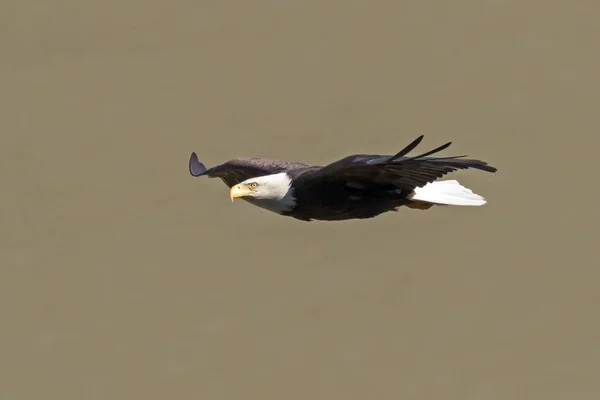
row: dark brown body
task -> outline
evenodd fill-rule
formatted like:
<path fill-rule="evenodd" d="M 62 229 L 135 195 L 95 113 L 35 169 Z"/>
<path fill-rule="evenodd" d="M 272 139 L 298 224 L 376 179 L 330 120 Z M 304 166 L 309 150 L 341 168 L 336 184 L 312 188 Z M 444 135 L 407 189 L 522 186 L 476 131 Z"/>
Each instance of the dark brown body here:
<path fill-rule="evenodd" d="M 429 156 L 446 148 L 452 143 L 448 143 L 435 149 L 414 157 L 405 156 L 421 142 L 422 135 L 395 155 L 373 155 L 359 154 L 349 156 L 322 167 L 293 162 L 256 158 L 241 158 L 207 169 L 198 160 L 194 152 L 190 160 L 190 173 L 195 176 L 219 177 L 230 187 L 253 177 L 270 175 L 284 172 L 290 177 L 297 203 L 293 209 L 281 214 L 304 221 L 317 220 L 332 221 L 371 218 L 386 212 L 393 211 L 402 206 L 418 209 L 429 209 L 433 204 L 417 201 L 409 199 L 415 188 L 424 186 L 455 170 L 473 168 L 489 172 L 496 172 L 496 168 L 489 166 L 486 162 L 459 156 L 434 158 Z M 249 203 L 257 203 L 250 198 L 246 198 Z"/>

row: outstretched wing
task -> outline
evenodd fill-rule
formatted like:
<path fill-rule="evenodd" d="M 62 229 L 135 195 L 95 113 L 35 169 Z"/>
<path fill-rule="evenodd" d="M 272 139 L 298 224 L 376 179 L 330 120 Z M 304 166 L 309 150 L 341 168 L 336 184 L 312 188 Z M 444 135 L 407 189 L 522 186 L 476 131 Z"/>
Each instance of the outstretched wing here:
<path fill-rule="evenodd" d="M 240 158 L 234 159 L 208 169 L 199 161 L 196 153 L 192 153 L 189 162 L 189 170 L 191 175 L 196 177 L 205 175 L 211 178 L 220 178 L 230 187 L 251 178 L 261 176 L 268 175 L 307 166 L 301 163 L 263 158 Z"/>
<path fill-rule="evenodd" d="M 405 156 L 421 142 L 423 135 L 421 135 L 398 153 L 391 156 L 383 155 L 352 155 L 332 163 L 310 174 L 310 180 L 333 180 L 342 179 L 355 182 L 363 182 L 367 181 L 384 185 L 388 184 L 400 189 L 411 191 L 416 187 L 420 187 L 441 177 L 451 172 L 461 169 L 475 168 L 489 172 L 496 172 L 496 168 L 489 166 L 486 162 L 472 159 L 465 159 L 463 155 L 459 156 L 436 158 L 427 157 L 445 149 L 452 144 L 449 142 L 437 148 L 414 157 Z"/>

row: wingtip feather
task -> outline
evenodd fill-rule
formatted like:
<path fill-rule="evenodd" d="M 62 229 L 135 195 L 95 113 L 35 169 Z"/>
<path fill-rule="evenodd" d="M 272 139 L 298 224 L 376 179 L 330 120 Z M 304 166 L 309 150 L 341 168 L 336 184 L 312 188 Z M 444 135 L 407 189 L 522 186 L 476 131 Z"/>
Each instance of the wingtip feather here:
<path fill-rule="evenodd" d="M 391 157 L 389 161 L 391 161 L 398 158 L 406 155 L 407 154 L 420 144 L 424 137 L 424 135 L 422 134 L 414 140 L 408 145 L 400 151 L 393 156 Z"/>
<path fill-rule="evenodd" d="M 189 171 L 192 176 L 197 177 L 202 175 L 206 173 L 207 169 L 199 160 L 195 152 L 192 152 L 190 156 L 189 163 Z"/>

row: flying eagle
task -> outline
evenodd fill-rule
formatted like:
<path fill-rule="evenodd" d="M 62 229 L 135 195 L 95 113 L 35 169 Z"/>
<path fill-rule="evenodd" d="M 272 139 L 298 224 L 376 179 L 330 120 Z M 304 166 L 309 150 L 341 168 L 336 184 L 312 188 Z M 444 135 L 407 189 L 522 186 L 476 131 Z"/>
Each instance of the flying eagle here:
<path fill-rule="evenodd" d="M 423 134 L 395 155 L 377 155 L 357 154 L 348 156 L 324 166 L 307 165 L 303 163 L 262 158 L 237 158 L 208 169 L 199 160 L 194 151 L 189 158 L 189 171 L 193 177 L 205 176 L 221 179 L 230 189 L 230 199 L 241 198 L 254 205 L 279 214 L 305 221 L 317 220 L 332 221 L 372 218 L 389 211 L 395 211 L 402 206 L 424 210 L 436 205 L 479 206 L 486 204 L 485 199 L 459 184 L 456 180 L 435 181 L 454 170 L 473 168 L 494 173 L 497 169 L 480 160 L 465 159 L 466 155 L 449 157 L 427 157 L 449 147 L 451 142 L 412 158 L 405 156 L 421 142 Z"/>

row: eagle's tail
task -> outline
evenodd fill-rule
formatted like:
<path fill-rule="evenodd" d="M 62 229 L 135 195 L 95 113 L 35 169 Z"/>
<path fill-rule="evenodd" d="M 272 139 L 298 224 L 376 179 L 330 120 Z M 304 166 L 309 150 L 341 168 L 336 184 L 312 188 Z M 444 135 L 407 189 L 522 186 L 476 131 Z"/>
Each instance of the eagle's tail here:
<path fill-rule="evenodd" d="M 481 206 L 486 204 L 486 200 L 481 196 L 472 192 L 471 190 L 463 186 L 457 180 L 446 180 L 444 181 L 436 181 L 428 183 L 422 187 L 415 188 L 413 193 L 407 197 L 411 200 L 425 202 L 438 205 L 475 206 Z"/>

